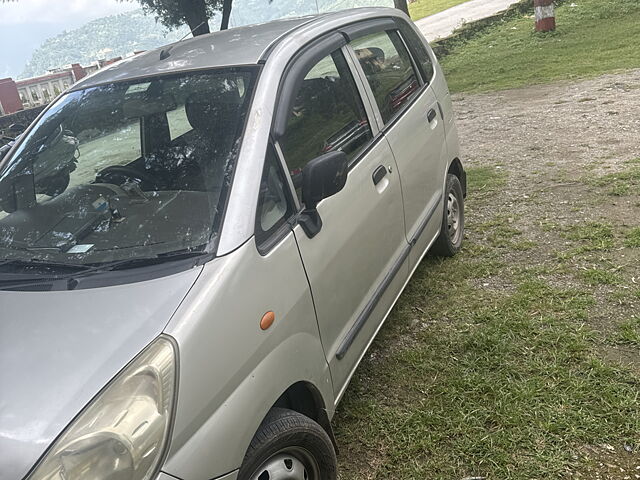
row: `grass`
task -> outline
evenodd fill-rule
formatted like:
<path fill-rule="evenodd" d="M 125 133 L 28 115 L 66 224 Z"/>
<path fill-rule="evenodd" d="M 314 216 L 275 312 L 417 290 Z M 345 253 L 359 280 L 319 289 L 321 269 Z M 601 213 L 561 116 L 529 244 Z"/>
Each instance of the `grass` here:
<path fill-rule="evenodd" d="M 484 166 L 482 167 L 471 167 L 467 168 L 468 180 L 468 189 L 474 191 L 476 195 L 490 194 L 497 188 L 504 185 L 506 182 L 506 173 L 502 170 L 495 167 L 490 167 Z"/>
<path fill-rule="evenodd" d="M 415 21 L 424 17 L 435 14 L 457 5 L 470 0 L 417 0 L 408 4 L 408 6 L 411 18 Z"/>
<path fill-rule="evenodd" d="M 554 262 L 543 265 L 529 260 L 527 251 L 516 261 L 520 243 L 526 243 L 526 251 L 536 244 L 522 239 L 517 218 L 496 212 L 494 217 L 471 225 L 462 254 L 447 260 L 429 257 L 423 261 L 373 346 L 372 354 L 361 364 L 335 419 L 340 452 L 342 479 L 459 479 L 469 477 L 506 480 L 565 478 L 568 469 L 581 468 L 575 452 L 584 445 L 638 445 L 640 441 L 640 378 L 625 368 L 601 359 L 602 343 L 611 344 L 613 338 L 588 326 L 589 318 L 600 309 L 591 285 L 623 283 L 600 261 L 568 286 L 553 280 Z M 603 253 L 636 234 L 615 237 L 612 225 L 594 222 L 560 230 L 567 249 L 581 247 Z M 485 167 L 468 169 L 470 196 L 467 203 L 470 220 L 479 208 L 486 208 L 508 178 L 500 169 Z M 612 342 L 634 346 L 640 343 L 640 323 L 634 318 L 619 324 Z"/>
<path fill-rule="evenodd" d="M 597 252 L 608 251 L 613 248 L 615 243 L 614 232 L 612 225 L 599 222 L 587 222 L 568 227 L 562 234 L 565 238 L 575 241 L 576 245 L 569 249 L 557 252 L 556 257 L 562 260 L 570 259 L 589 252 Z"/>
<path fill-rule="evenodd" d="M 588 284 L 593 286 L 598 285 L 616 285 L 620 283 L 619 276 L 612 272 L 599 268 L 592 268 L 582 272 L 581 276 Z"/>
<path fill-rule="evenodd" d="M 618 331 L 615 339 L 616 343 L 624 344 L 634 346 L 640 347 L 640 318 L 632 318 L 622 322 L 618 327 Z"/>
<path fill-rule="evenodd" d="M 496 23 L 469 39 L 452 40 L 452 44 L 447 48 L 448 53 L 441 61 L 452 91 L 488 91 L 549 82 L 562 79 L 590 77 L 617 70 L 640 67 L 640 9 L 640 3 L 636 0 L 582 0 L 575 2 L 565 2 L 556 9 L 557 31 L 550 33 L 535 33 L 534 20 L 528 16 L 518 17 Z"/>
<path fill-rule="evenodd" d="M 616 196 L 621 196 L 636 195 L 640 194 L 640 158 L 627 163 L 631 166 L 621 171 L 604 175 L 594 178 L 588 178 L 586 182 L 592 185 L 606 188 L 609 195 Z"/>
<path fill-rule="evenodd" d="M 626 233 L 625 246 L 632 248 L 640 248 L 640 227 L 635 227 Z"/>

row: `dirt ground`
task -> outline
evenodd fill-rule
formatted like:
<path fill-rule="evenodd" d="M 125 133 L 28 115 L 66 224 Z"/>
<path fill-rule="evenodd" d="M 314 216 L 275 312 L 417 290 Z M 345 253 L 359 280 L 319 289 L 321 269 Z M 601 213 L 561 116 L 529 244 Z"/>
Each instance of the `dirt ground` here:
<path fill-rule="evenodd" d="M 640 187 L 625 173 L 640 160 L 640 69 L 581 81 L 565 82 L 486 94 L 454 95 L 454 104 L 466 167 L 493 167 L 506 173 L 506 183 L 499 193 L 473 207 L 467 217 L 467 236 L 483 235 L 476 226 L 497 217 L 506 219 L 510 227 L 521 233 L 519 240 L 528 242 L 531 247 L 521 251 L 504 251 L 514 265 L 539 264 L 557 270 L 549 281 L 568 286 L 578 285 L 580 275 L 592 269 L 601 269 L 610 281 L 595 282 L 592 286 L 596 303 L 586 323 L 601 336 L 601 356 L 609 361 L 621 363 L 640 373 L 640 349 L 637 343 L 610 342 L 621 320 L 640 316 L 640 249 L 625 247 L 624 236 L 640 225 Z M 581 465 L 580 470 L 567 472 L 567 478 L 602 479 L 640 479 L 640 453 L 624 446 L 590 445 L 574 452 Z M 568 254 L 567 232 L 604 224 L 611 225 L 617 241 L 614 248 Z M 509 289 L 500 278 L 484 280 L 485 288 Z"/>

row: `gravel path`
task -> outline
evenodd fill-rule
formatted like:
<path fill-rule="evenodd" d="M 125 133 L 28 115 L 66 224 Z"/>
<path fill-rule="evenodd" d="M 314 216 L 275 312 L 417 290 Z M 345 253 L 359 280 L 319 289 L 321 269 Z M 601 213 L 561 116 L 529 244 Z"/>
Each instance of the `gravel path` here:
<path fill-rule="evenodd" d="M 479 20 L 493 15 L 505 10 L 510 6 L 520 0 L 471 0 L 433 15 L 420 19 L 415 22 L 418 27 L 428 40 L 431 41 L 450 36 L 454 30 L 463 24 Z"/>
<path fill-rule="evenodd" d="M 455 108 L 465 159 L 472 164 L 487 161 L 501 161 L 520 178 L 520 186 L 526 186 L 532 170 L 541 169 L 552 179 L 554 169 L 563 168 L 576 175 L 584 173 L 584 167 L 592 168 L 595 161 L 600 162 L 596 170 L 603 171 L 618 166 L 621 161 L 640 158 L 640 69 L 624 73 L 604 76 L 572 83 L 567 82 L 529 87 L 486 94 L 467 95 L 459 94 L 454 96 Z M 543 165 L 550 160 L 559 166 L 550 170 Z"/>

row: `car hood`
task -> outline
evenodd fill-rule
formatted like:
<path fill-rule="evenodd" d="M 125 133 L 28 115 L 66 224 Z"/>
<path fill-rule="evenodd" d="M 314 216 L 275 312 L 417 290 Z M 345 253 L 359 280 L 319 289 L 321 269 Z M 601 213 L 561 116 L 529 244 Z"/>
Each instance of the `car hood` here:
<path fill-rule="evenodd" d="M 53 292 L 16 292 L 0 291 L 0 480 L 18 480 L 24 477 L 56 438 L 82 409 L 131 359 L 160 334 L 201 271 L 201 266 L 170 276 L 142 282 L 81 290 Z"/>

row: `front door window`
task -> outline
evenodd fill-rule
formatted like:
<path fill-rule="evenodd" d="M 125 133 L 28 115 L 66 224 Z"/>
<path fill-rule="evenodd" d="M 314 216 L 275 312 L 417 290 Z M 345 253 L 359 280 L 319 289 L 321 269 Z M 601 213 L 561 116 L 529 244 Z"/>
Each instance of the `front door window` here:
<path fill-rule="evenodd" d="M 351 162 L 372 138 L 372 132 L 356 86 L 342 52 L 336 51 L 322 59 L 307 73 L 298 92 L 289 116 L 286 132 L 279 141 L 288 167 L 291 173 L 298 196 L 302 198 L 300 189 L 302 170 L 309 161 L 324 153 L 340 150 L 346 153 Z"/>

